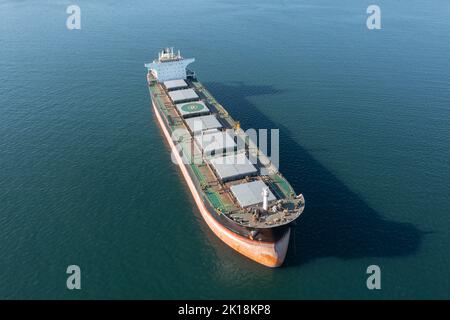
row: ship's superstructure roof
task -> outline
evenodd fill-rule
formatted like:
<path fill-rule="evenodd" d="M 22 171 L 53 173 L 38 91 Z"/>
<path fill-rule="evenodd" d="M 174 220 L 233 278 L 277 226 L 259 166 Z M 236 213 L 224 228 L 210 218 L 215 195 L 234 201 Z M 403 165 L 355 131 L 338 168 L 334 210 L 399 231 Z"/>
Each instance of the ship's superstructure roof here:
<path fill-rule="evenodd" d="M 210 163 L 219 176 L 223 182 L 235 180 L 248 176 L 256 175 L 257 171 L 256 167 L 250 162 L 250 160 L 246 157 L 245 153 L 237 153 L 222 157 L 222 156 L 210 159 Z"/>
<path fill-rule="evenodd" d="M 225 153 L 228 151 L 232 151 L 238 146 L 231 135 L 225 131 L 216 131 L 212 132 L 198 135 L 195 137 L 200 147 L 206 155 L 212 155 L 220 153 Z"/>
<path fill-rule="evenodd" d="M 197 116 L 202 115 L 209 114 L 210 110 L 209 109 L 205 104 L 204 102 L 200 101 L 194 101 L 196 102 L 192 102 L 177 104 L 176 106 L 181 115 L 185 118 Z"/>
<path fill-rule="evenodd" d="M 263 189 L 267 187 L 267 186 L 264 182 L 260 180 L 250 182 L 236 185 L 230 187 L 231 191 L 239 203 L 241 207 L 245 208 L 254 205 L 259 205 L 263 203 L 263 194 L 262 196 Z M 268 201 L 272 201 L 276 199 L 272 192 L 269 189 Z"/>
<path fill-rule="evenodd" d="M 191 63 L 195 61 L 195 59 L 186 59 L 182 57 L 180 52 L 174 54 L 173 48 L 167 48 L 160 52 L 157 59 L 150 63 L 145 64 L 145 66 L 154 76 L 158 82 L 163 83 L 172 80 L 185 79 L 187 78 L 186 67 Z"/>
<path fill-rule="evenodd" d="M 190 129 L 194 134 L 199 134 L 203 131 L 207 131 L 213 129 L 217 129 L 222 128 L 222 126 L 218 120 L 215 115 L 205 115 L 207 116 L 202 116 L 191 118 L 186 119 L 186 123 Z"/>
<path fill-rule="evenodd" d="M 166 81 L 163 83 L 167 90 L 169 90 L 169 91 L 188 87 L 188 84 L 182 79 L 177 79 L 173 80 L 170 80 Z"/>
<path fill-rule="evenodd" d="M 174 103 L 189 101 L 197 100 L 200 98 L 197 94 L 193 89 L 189 88 L 190 89 L 186 89 L 171 91 L 168 93 L 171 99 Z"/>

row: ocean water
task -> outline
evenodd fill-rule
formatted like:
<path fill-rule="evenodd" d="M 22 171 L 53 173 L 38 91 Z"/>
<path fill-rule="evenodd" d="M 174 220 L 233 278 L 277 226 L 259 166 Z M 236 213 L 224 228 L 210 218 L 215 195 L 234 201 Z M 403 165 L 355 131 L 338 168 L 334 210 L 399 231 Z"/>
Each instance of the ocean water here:
<path fill-rule="evenodd" d="M 366 26 L 366 9 L 373 1 L 244 1 L 230 0 L 158 1 L 75 1 L 81 7 L 81 30 L 66 29 L 66 9 L 73 1 L 22 1 L 0 0 L 0 298 L 104 299 L 217 298 L 279 299 L 342 298 L 380 299 L 449 298 L 450 286 L 450 58 L 450 2 L 443 0 L 377 1 L 382 13 L 382 29 L 370 31 Z M 181 49 L 184 56 L 197 58 L 193 66 L 202 82 L 245 128 L 280 128 L 280 168 L 296 190 L 305 194 L 307 205 L 293 236 L 285 265 L 278 269 L 267 269 L 235 253 L 212 234 L 203 221 L 176 166 L 171 163 L 169 151 L 151 111 L 144 66 L 166 45 Z M 66 289 L 66 267 L 72 264 L 81 266 L 81 291 Z M 374 264 L 381 268 L 381 290 L 366 289 L 367 267 Z"/>

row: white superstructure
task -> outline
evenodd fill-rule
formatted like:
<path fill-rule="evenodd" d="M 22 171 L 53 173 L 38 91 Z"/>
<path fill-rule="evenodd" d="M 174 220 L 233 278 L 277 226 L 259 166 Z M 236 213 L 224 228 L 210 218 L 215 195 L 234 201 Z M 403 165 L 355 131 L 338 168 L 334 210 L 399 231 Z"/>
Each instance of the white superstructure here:
<path fill-rule="evenodd" d="M 152 72 L 159 82 L 163 82 L 172 80 L 187 79 L 186 68 L 190 63 L 195 62 L 195 58 L 184 59 L 181 55 L 179 50 L 177 54 L 174 53 L 173 48 L 167 48 L 158 54 L 158 58 L 151 63 L 145 64 L 145 66 L 149 72 Z"/>

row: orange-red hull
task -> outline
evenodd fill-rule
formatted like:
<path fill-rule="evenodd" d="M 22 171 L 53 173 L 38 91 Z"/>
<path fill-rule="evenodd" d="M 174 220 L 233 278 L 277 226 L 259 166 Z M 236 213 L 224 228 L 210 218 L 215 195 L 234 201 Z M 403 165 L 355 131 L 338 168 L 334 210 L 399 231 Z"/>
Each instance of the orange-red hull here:
<path fill-rule="evenodd" d="M 274 242 L 267 242 L 250 239 L 237 234 L 228 229 L 219 223 L 210 213 L 203 202 L 178 152 L 173 152 L 177 161 L 179 167 L 186 181 L 203 218 L 211 230 L 224 242 L 229 246 L 243 255 L 259 263 L 269 267 L 277 267 L 281 265 L 285 258 L 288 247 L 290 236 L 290 229 L 278 240 Z M 152 100 L 152 104 L 157 118 L 164 135 L 172 150 L 176 148 L 166 127 L 156 107 Z"/>

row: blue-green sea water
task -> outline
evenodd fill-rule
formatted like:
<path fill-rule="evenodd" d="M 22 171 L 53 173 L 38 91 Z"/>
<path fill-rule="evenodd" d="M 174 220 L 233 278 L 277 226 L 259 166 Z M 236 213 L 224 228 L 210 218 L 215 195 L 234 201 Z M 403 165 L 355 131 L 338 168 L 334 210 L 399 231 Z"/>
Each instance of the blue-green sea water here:
<path fill-rule="evenodd" d="M 0 0 L 0 298 L 102 299 L 107 298 L 205 298 L 293 299 L 326 298 L 449 298 L 450 286 L 450 2 L 446 0 L 375 1 L 381 8 L 382 30 L 367 30 L 367 8 L 373 1 L 360 0 L 274 1 L 201 0 L 65 1 L 22 1 Z M 269 270 L 235 253 L 214 236 L 203 221 L 176 166 L 170 160 L 170 153 L 151 112 L 144 67 L 165 45 L 181 49 L 184 56 L 197 58 L 192 66 L 201 81 L 245 128 L 280 128 L 280 168 L 296 190 L 304 194 L 308 205 L 298 224 L 283 268 Z M 66 289 L 66 267 L 72 264 L 81 266 L 81 291 Z M 66 7 L 72 3 L 81 7 L 81 30 L 66 29 Z M 373 263 L 381 268 L 381 290 L 366 289 L 366 268 Z"/>

